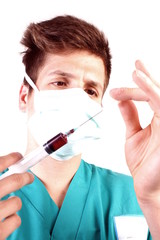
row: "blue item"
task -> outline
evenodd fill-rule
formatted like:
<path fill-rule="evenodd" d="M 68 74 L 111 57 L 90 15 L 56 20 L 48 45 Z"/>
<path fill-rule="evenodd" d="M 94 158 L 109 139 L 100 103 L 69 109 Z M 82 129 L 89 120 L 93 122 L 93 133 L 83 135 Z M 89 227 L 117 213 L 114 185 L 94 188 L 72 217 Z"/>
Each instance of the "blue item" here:
<path fill-rule="evenodd" d="M 22 220 L 22 224 L 11 236 L 6 239 L 10 240 L 75 240 L 73 239 L 82 240 L 106 240 L 104 239 L 113 240 L 117 239 L 114 223 L 114 217 L 122 215 L 142 215 L 142 213 L 137 202 L 136 196 L 134 190 L 132 177 L 110 171 L 87 163 L 82 160 L 80 166 L 73 179 L 70 185 L 61 208 L 60 210 L 51 198 L 42 182 L 35 176 L 35 181 L 30 185 L 25 186 L 20 190 L 12 194 L 18 196 L 22 199 L 23 206 L 19 213 Z M 147 238 L 151 240 L 153 238 L 149 237 Z"/>

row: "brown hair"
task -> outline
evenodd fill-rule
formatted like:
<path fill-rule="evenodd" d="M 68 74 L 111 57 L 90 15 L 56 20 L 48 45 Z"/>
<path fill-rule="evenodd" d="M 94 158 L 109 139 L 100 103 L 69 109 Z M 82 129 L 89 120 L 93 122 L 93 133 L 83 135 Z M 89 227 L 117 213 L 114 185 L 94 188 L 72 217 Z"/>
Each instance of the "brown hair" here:
<path fill-rule="evenodd" d="M 70 52 L 80 50 L 84 50 L 96 55 L 102 59 L 104 63 L 106 78 L 104 91 L 107 87 L 109 81 L 111 70 L 111 56 L 108 41 L 104 36 L 103 32 L 99 31 L 95 26 L 81 19 L 68 15 L 58 16 L 52 19 L 44 21 L 37 23 L 31 23 L 27 28 L 21 41 L 21 44 L 25 46 L 25 51 L 21 53 L 24 55 L 22 60 L 26 68 L 26 72 L 35 83 L 36 81 L 39 68 L 43 65 L 47 53 L 56 53 Z"/>

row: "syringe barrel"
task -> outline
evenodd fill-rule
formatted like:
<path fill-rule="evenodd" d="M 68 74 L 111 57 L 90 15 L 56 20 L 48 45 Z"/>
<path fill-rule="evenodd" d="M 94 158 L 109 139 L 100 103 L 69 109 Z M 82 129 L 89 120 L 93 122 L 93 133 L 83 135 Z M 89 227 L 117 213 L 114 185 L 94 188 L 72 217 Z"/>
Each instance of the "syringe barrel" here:
<path fill-rule="evenodd" d="M 58 134 L 43 145 L 44 148 L 47 153 L 50 154 L 54 152 L 60 148 L 68 142 L 67 137 L 67 135 L 62 133 L 60 133 Z"/>
<path fill-rule="evenodd" d="M 43 159 L 48 156 L 48 154 L 45 150 L 43 146 L 41 146 L 35 149 L 24 157 L 14 164 L 9 167 L 7 171 L 0 176 L 0 180 L 15 173 L 21 173 L 25 172 L 30 168 L 39 162 Z"/>
<path fill-rule="evenodd" d="M 58 134 L 47 142 L 42 146 L 39 147 L 31 152 L 23 158 L 11 166 L 10 165 L 9 170 L 0 176 L 0 180 L 14 173 L 22 173 L 26 171 L 33 166 L 39 162 L 50 154 L 54 152 L 60 148 L 68 142 L 67 139 L 67 135 L 62 133 L 60 133 Z"/>

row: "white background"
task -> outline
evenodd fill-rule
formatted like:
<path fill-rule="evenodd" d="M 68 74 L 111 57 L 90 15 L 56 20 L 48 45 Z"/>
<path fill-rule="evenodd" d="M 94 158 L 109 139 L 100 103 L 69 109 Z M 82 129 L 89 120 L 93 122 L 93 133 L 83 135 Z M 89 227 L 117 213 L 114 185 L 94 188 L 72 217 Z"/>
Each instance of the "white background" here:
<path fill-rule="evenodd" d="M 0 155 L 6 154 L 12 151 L 17 151 L 24 152 L 26 143 L 25 118 L 18 110 L 18 96 L 19 88 L 23 78 L 21 60 L 19 53 L 22 49 L 19 43 L 24 30 L 30 22 L 36 22 L 50 18 L 60 14 L 72 14 L 89 21 L 104 31 L 109 40 L 113 58 L 112 63 L 112 73 L 109 86 L 104 99 L 105 112 L 104 117 L 104 130 L 105 136 L 100 144 L 91 152 L 85 155 L 88 161 L 100 166 L 121 172 L 128 173 L 125 161 L 124 149 L 125 129 L 117 104 L 114 100 L 109 97 L 109 89 L 115 87 L 126 86 L 130 87 L 134 86 L 132 79 L 132 73 L 134 69 L 134 63 L 136 59 L 141 59 L 148 68 L 154 78 L 160 82 L 160 60 L 160 24 L 159 1 L 151 0 L 78 0 L 55 0 L 30 0 L 26 1 L 22 0 L 7 1 L 2 0 L 0 3 L 0 112 Z M 142 125 L 144 127 L 148 124 L 152 117 L 152 113 L 146 103 L 136 103 L 140 114 Z"/>

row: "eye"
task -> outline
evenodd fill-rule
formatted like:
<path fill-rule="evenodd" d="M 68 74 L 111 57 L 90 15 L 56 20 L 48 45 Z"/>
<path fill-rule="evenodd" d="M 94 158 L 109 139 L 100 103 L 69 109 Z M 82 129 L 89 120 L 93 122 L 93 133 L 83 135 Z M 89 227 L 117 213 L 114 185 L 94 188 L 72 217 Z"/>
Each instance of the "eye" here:
<path fill-rule="evenodd" d="M 67 87 L 67 82 L 59 80 L 57 81 L 51 82 L 50 84 L 51 86 L 56 88 Z"/>
<path fill-rule="evenodd" d="M 67 85 L 66 82 L 61 81 L 57 81 L 57 82 L 52 83 L 57 86 L 66 86 Z"/>
<path fill-rule="evenodd" d="M 91 89 L 85 89 L 85 92 L 89 95 L 93 97 L 98 97 L 98 94 L 95 90 Z"/>

